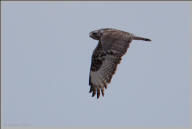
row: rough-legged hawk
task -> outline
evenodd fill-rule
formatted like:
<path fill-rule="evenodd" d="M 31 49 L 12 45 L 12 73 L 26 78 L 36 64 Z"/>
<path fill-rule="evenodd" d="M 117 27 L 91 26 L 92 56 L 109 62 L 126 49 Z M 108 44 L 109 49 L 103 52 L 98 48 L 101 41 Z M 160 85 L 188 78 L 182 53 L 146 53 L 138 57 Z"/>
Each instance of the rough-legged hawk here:
<path fill-rule="evenodd" d="M 103 97 L 104 95 L 104 88 L 106 89 L 108 84 L 111 81 L 112 77 L 116 70 L 117 66 L 120 62 L 121 61 L 121 57 L 126 53 L 128 47 L 132 40 L 138 40 L 151 41 L 150 39 L 139 37 L 127 32 L 115 29 L 110 28 L 107 28 L 103 29 L 97 30 L 90 32 L 89 36 L 94 39 L 99 41 L 97 46 L 93 52 L 89 78 L 90 91 L 88 92 L 92 93 L 92 98 L 97 92 L 97 98 L 99 98 L 100 94 L 101 91 L 102 95 Z"/>

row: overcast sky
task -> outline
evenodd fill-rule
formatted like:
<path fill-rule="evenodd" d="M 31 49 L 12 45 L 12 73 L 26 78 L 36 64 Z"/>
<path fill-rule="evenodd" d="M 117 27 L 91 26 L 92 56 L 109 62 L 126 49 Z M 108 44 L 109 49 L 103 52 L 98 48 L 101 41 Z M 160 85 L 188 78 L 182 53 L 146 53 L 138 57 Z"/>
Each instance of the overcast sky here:
<path fill-rule="evenodd" d="M 130 2 L 8 2 L 2 1 L 2 76 L 3 126 L 70 126 L 119 127 L 150 127 L 154 126 L 161 127 L 186 127 L 190 125 L 189 116 L 189 93 L 190 75 L 189 71 L 190 65 L 190 5 L 181 3 L 177 4 L 170 3 Z M 136 35 L 152 39 L 153 42 L 133 41 L 127 53 L 123 58 L 114 76 L 105 93 L 105 97 L 98 100 L 94 98 L 88 93 L 89 89 L 88 81 L 92 53 L 98 42 L 88 37 L 89 32 L 96 29 L 104 28 L 110 27 L 119 29 L 133 33 Z"/>

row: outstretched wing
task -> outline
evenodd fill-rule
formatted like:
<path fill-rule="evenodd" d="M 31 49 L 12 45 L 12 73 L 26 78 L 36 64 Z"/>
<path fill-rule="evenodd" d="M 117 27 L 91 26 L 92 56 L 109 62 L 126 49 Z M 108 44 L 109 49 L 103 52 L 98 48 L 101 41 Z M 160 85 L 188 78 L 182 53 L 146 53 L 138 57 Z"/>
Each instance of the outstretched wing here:
<path fill-rule="evenodd" d="M 107 88 L 107 84 L 110 83 L 111 80 L 114 73 L 115 73 L 117 66 L 120 62 L 121 58 L 120 56 L 116 56 L 112 54 L 114 53 L 107 52 L 107 53 L 101 50 L 96 49 L 93 54 L 92 58 L 92 62 L 90 72 L 89 80 L 90 90 L 90 94 L 92 91 L 92 98 L 97 92 L 97 98 L 99 98 L 101 92 L 104 97 L 104 88 Z"/>

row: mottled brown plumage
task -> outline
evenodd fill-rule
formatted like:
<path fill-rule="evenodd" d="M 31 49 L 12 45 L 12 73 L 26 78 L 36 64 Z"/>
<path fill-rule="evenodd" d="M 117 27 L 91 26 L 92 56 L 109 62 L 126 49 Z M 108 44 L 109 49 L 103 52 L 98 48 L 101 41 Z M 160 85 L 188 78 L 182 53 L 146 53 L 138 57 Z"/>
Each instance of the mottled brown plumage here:
<path fill-rule="evenodd" d="M 98 45 L 97 46 L 93 52 L 89 78 L 90 91 L 88 92 L 92 93 L 92 97 L 96 95 L 97 93 L 97 98 L 101 97 L 100 96 L 100 91 L 102 94 L 103 97 L 104 95 L 104 88 L 106 89 L 108 84 L 109 84 L 117 68 L 117 66 L 120 62 L 121 61 L 121 57 L 126 53 L 129 46 L 132 40 L 138 40 L 151 41 L 151 40 L 146 38 L 140 37 L 138 37 L 130 33 L 123 31 L 115 29 L 110 28 L 107 28 L 103 29 L 97 30 L 90 32 L 90 37 L 94 39 L 99 41 Z"/>

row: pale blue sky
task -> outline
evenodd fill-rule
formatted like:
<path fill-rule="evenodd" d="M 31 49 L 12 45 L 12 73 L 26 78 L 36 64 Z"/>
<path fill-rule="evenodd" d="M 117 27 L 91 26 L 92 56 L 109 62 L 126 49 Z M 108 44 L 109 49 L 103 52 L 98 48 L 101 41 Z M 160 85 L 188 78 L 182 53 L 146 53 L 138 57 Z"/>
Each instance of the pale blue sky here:
<path fill-rule="evenodd" d="M 190 5 L 181 3 L 177 4 L 170 3 L 130 2 L 2 2 L 2 76 L 3 126 L 20 126 L 24 125 L 29 126 L 74 126 L 78 127 L 82 126 L 105 127 L 150 127 L 154 126 L 161 127 L 186 127 L 190 125 L 189 116 L 189 87 L 190 75 L 189 71 L 190 63 L 190 27 Z M 145 37 L 152 39 L 151 43 L 140 41 L 133 41 L 125 56 L 118 67 L 117 71 L 110 84 L 105 92 L 105 97 L 98 100 L 94 98 L 88 93 L 89 89 L 88 82 L 92 51 L 98 43 L 87 35 L 93 30 L 106 27 L 110 27 L 120 29 Z"/>

